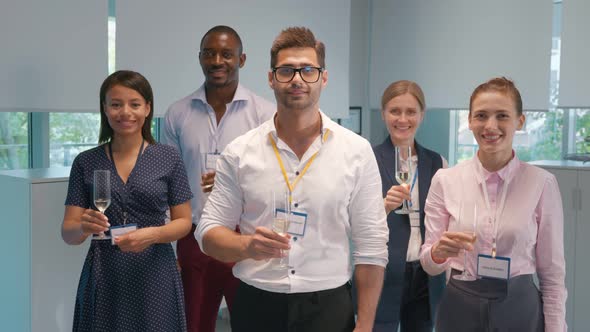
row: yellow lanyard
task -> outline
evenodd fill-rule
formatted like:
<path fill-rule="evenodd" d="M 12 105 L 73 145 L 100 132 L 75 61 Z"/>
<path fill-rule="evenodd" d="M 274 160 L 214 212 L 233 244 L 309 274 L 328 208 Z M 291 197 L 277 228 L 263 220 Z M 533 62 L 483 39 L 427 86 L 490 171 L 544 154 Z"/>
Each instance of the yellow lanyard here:
<path fill-rule="evenodd" d="M 281 157 L 275 141 L 269 132 L 269 138 L 273 147 L 274 151 L 282 172 L 285 181 L 289 190 L 289 204 L 292 200 L 292 193 L 296 185 L 306 172 L 313 162 L 319 151 L 315 152 L 311 157 L 304 168 L 292 183 L 290 182 Z M 322 141 L 325 141 L 328 135 L 329 131 L 327 128 L 323 136 Z"/>

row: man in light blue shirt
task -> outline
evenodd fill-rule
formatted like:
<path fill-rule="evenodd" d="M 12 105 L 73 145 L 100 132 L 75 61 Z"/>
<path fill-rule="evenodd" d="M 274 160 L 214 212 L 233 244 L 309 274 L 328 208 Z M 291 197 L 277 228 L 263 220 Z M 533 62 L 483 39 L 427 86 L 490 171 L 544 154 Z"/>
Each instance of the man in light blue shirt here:
<path fill-rule="evenodd" d="M 242 52 L 241 39 L 235 30 L 226 26 L 215 26 L 203 36 L 200 45 L 199 60 L 206 80 L 198 90 L 171 105 L 166 114 L 163 141 L 178 148 L 181 154 L 187 170 L 191 188 L 195 196 L 192 201 L 193 223 L 193 232 L 201 217 L 202 211 L 214 181 L 216 159 L 227 144 L 237 137 L 256 127 L 272 117 L 277 107 L 239 84 L 239 69 L 245 65 L 246 54 Z M 232 274 L 232 264 L 225 264 L 203 254 L 192 232 L 177 243 L 178 260 L 180 265 L 185 298 L 188 331 L 214 332 L 217 314 L 222 297 L 224 295 L 230 311 L 238 281 Z"/>

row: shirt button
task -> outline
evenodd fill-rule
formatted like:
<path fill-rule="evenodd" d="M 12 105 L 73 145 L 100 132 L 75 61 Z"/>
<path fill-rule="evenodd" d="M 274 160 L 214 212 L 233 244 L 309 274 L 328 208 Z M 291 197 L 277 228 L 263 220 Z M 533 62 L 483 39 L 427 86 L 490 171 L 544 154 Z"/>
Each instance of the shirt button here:
<path fill-rule="evenodd" d="M 297 208 L 299 204 L 298 203 L 294 203 L 294 207 Z"/>
<path fill-rule="evenodd" d="M 295 274 L 295 270 L 291 270 L 291 274 Z"/>
<path fill-rule="evenodd" d="M 296 241 L 297 241 L 297 237 L 293 237 L 293 240 Z"/>
<path fill-rule="evenodd" d="M 295 173 L 297 177 L 300 173 L 298 172 L 300 171 L 297 171 Z"/>

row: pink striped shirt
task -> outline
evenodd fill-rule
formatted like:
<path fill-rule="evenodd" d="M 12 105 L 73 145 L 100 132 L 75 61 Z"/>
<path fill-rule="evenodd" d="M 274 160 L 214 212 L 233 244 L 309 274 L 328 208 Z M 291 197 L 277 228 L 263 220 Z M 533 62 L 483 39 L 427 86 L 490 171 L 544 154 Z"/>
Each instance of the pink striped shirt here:
<path fill-rule="evenodd" d="M 565 308 L 567 293 L 565 286 L 565 265 L 563 239 L 563 212 L 561 196 L 555 177 L 547 171 L 520 161 L 515 155 L 505 167 L 496 172 L 490 172 L 484 169 L 477 156 L 452 168 L 439 170 L 433 178 L 425 206 L 426 217 L 425 221 L 426 231 L 425 241 L 421 249 L 421 262 L 425 271 L 433 276 L 452 268 L 463 271 L 463 255 L 450 259 L 439 265 L 432 260 L 431 249 L 445 231 L 463 231 L 473 227 L 457 221 L 461 202 L 474 202 L 477 206 L 477 239 L 474 252 L 468 252 L 467 269 L 472 275 L 476 275 L 477 253 L 490 255 L 495 231 L 493 216 L 500 207 L 501 213 L 497 221 L 497 255 L 511 258 L 510 276 L 537 273 L 542 294 L 546 331 L 566 331 Z M 504 181 L 508 181 L 504 208 L 500 206 Z M 483 182 L 488 192 L 490 209 L 488 209 L 483 192 Z"/>

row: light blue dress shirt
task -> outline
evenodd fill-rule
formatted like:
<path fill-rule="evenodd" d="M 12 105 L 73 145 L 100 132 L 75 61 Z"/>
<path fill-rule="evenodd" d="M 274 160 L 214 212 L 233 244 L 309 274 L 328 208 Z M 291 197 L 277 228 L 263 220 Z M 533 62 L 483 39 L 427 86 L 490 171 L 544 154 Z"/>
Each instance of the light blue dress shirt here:
<path fill-rule="evenodd" d="M 198 90 L 171 105 L 166 113 L 162 141 L 177 148 L 181 154 L 187 171 L 191 189 L 194 194 L 191 204 L 194 224 L 198 224 L 207 196 L 200 188 L 201 174 L 206 171 L 205 164 L 206 153 L 221 153 L 228 144 L 236 138 L 272 118 L 276 110 L 276 106 L 272 103 L 254 93 L 241 85 L 238 86 L 233 99 L 226 107 L 226 112 L 218 124 L 214 110 L 207 102 L 204 84 Z"/>

